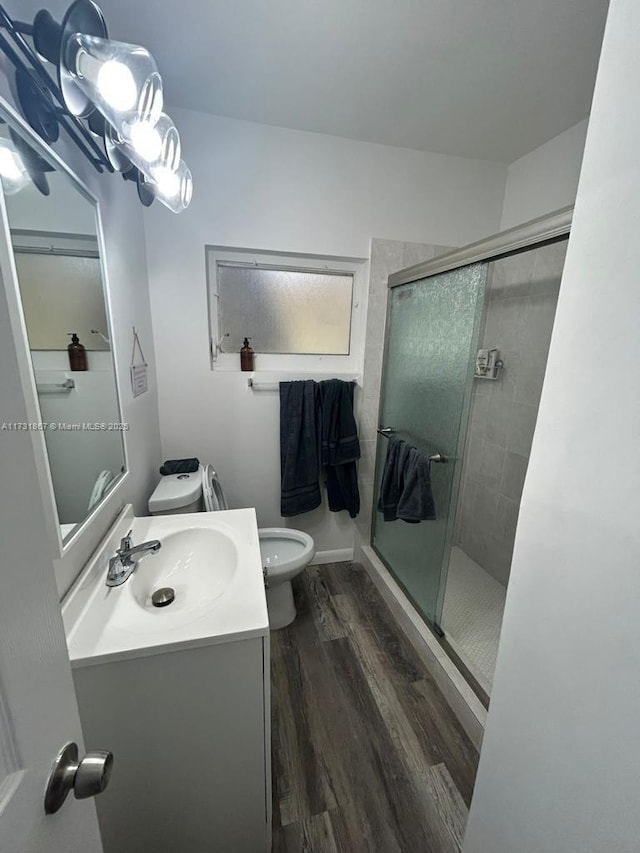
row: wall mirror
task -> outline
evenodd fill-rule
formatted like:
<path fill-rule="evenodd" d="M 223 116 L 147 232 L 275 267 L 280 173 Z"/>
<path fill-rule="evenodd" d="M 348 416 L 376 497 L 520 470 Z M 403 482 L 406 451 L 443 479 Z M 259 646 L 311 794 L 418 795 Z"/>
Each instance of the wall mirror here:
<path fill-rule="evenodd" d="M 75 530 L 107 496 L 126 471 L 122 418 L 111 344 L 111 335 L 95 205 L 70 176 L 46 158 L 45 150 L 4 121 L 0 126 L 0 176 L 6 209 L 18 289 L 40 413 L 41 430 L 44 437 L 62 542 L 67 542 Z"/>

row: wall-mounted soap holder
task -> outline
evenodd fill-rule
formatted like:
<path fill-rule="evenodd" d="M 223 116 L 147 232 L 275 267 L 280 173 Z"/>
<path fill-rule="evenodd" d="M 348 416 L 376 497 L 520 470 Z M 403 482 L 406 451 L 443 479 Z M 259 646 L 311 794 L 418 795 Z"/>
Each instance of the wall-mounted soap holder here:
<path fill-rule="evenodd" d="M 499 351 L 496 347 L 491 349 L 480 349 L 477 354 L 474 375 L 475 378 L 496 381 L 499 377 L 499 371 L 505 366 L 499 355 Z"/>

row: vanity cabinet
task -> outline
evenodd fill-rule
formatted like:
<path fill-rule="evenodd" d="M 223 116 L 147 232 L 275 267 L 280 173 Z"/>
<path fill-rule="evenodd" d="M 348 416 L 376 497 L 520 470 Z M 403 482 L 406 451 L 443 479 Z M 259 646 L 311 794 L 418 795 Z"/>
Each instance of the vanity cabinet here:
<path fill-rule="evenodd" d="M 96 801 L 105 853 L 259 853 L 270 849 L 271 829 L 269 671 L 269 633 L 264 636 L 165 650 L 101 663 L 92 659 L 74 663 L 74 679 L 86 743 L 114 752 L 114 768 L 110 786 Z"/>

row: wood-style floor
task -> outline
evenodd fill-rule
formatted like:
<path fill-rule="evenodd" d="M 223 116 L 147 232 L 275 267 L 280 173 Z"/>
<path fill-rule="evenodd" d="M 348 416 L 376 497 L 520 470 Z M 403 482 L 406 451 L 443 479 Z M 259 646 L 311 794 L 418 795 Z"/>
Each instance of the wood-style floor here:
<path fill-rule="evenodd" d="M 274 853 L 456 853 L 460 851 L 477 767 L 478 754 L 422 663 L 396 626 L 392 616 L 362 567 L 354 563 L 338 563 L 309 568 L 293 582 L 298 615 L 291 627 L 271 634 L 272 661 Z"/>

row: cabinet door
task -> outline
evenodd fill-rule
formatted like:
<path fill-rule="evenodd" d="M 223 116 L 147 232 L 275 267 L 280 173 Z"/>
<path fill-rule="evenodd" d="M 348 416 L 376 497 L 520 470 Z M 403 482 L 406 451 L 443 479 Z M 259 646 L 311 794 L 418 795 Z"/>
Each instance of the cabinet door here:
<path fill-rule="evenodd" d="M 259 853 L 268 849 L 268 795 L 266 755 L 263 638 L 259 638 L 170 652 L 73 670 L 83 726 L 88 741 L 98 737 L 118 755 L 118 783 L 97 802 L 105 853 L 175 853 L 182 850 L 192 853 Z"/>

